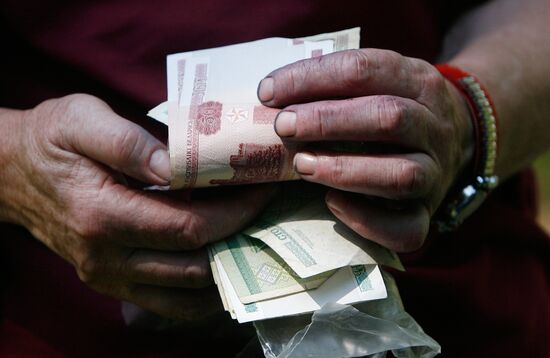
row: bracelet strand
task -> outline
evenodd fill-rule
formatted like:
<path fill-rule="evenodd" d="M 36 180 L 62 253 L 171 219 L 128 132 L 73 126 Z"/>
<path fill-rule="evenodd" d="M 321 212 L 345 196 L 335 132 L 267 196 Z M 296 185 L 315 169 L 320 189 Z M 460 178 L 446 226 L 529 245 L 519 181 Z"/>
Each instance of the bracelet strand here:
<path fill-rule="evenodd" d="M 455 229 L 476 209 L 489 192 L 498 185 L 498 178 L 494 175 L 498 149 L 498 120 L 494 104 L 486 89 L 476 77 L 456 67 L 446 64 L 440 64 L 435 66 L 440 73 L 458 89 L 468 104 L 471 114 L 471 118 L 474 131 L 475 149 L 474 158 L 474 182 L 463 189 L 456 198 L 442 205 L 441 211 L 442 217 L 436 221 L 440 232 L 451 231 Z M 474 201 L 478 202 L 473 205 Z"/>

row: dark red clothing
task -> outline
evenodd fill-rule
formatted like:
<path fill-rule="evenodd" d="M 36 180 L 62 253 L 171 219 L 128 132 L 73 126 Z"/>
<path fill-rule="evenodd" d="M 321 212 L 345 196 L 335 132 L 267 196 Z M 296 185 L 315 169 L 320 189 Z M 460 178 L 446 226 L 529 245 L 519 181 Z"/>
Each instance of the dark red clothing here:
<path fill-rule="evenodd" d="M 162 136 L 163 130 L 145 118 L 146 110 L 166 99 L 165 54 L 223 45 L 274 36 L 297 37 L 358 26 L 362 27 L 362 46 L 385 48 L 432 61 L 439 51 L 443 34 L 453 20 L 478 1 L 350 1 L 304 0 L 252 1 L 204 0 L 195 2 L 179 0 L 161 1 L 136 0 L 90 1 L 27 1 L 3 0 L 0 4 L 1 71 L 0 106 L 28 109 L 45 99 L 76 92 L 91 93 L 107 101 L 118 112 Z M 408 272 L 396 274 L 406 308 L 431 335 L 442 344 L 444 356 L 550 356 L 550 240 L 535 223 L 535 196 L 532 177 L 527 173 L 505 183 L 459 231 L 450 235 L 432 236 L 425 248 L 418 253 L 403 258 Z M 216 352 L 221 356 L 231 356 L 246 339 L 250 331 L 241 334 L 226 317 L 219 322 L 164 332 L 142 331 L 126 327 L 122 320 L 119 301 L 92 292 L 79 281 L 72 267 L 40 244 L 23 229 L 8 225 L 1 225 L 0 258 L 1 297 L 0 356 L 32 355 L 109 356 L 141 355 L 146 356 L 203 356 Z M 229 330 L 235 337 L 226 336 Z"/>

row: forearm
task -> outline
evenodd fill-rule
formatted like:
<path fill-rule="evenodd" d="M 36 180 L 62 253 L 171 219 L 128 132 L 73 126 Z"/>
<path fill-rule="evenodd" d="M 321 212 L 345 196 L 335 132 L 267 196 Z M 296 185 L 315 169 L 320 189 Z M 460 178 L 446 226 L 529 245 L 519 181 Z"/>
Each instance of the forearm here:
<path fill-rule="evenodd" d="M 496 167 L 497 175 L 504 179 L 527 165 L 535 158 L 550 147 L 550 41 L 550 27 L 548 23 L 550 16 L 550 1 L 542 0 L 516 1 L 512 0 L 493 1 L 469 14 L 452 29 L 447 38 L 442 60 L 448 62 L 476 75 L 487 88 L 494 101 L 499 117 L 499 154 Z"/>

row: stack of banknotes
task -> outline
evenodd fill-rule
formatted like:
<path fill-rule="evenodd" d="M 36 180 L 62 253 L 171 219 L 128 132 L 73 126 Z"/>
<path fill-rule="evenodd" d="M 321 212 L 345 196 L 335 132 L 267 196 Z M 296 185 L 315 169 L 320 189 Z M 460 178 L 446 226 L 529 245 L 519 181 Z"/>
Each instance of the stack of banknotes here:
<path fill-rule="evenodd" d="M 297 39 L 273 38 L 218 48 L 175 54 L 167 57 L 168 100 L 150 111 L 148 115 L 169 126 L 169 146 L 172 174 L 170 188 L 175 189 L 244 184 L 299 179 L 292 167 L 292 160 L 297 148 L 282 142 L 272 126 L 279 110 L 261 105 L 257 97 L 257 84 L 272 70 L 293 62 L 359 46 L 359 28 Z M 238 234 L 208 247 L 213 275 L 226 310 L 241 323 L 314 311 L 330 302 L 345 304 L 385 298 L 387 294 L 378 264 L 400 269 L 401 265 L 395 254 L 359 236 L 338 221 L 325 206 L 323 188 L 298 182 L 282 184 L 281 194 L 254 224 Z"/>

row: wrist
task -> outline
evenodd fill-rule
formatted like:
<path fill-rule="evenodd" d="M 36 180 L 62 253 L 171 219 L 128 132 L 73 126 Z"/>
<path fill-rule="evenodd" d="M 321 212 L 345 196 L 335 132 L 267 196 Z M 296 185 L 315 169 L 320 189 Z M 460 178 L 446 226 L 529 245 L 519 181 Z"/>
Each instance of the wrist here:
<path fill-rule="evenodd" d="M 25 111 L 2 108 L 0 108 L 0 206 L 0 222 L 8 222 L 18 224 L 22 224 L 18 201 L 21 196 L 20 191 L 16 189 L 21 185 L 22 172 L 18 163 L 21 153 L 21 147 L 23 146 L 21 133 L 22 133 L 23 120 Z"/>
<path fill-rule="evenodd" d="M 474 129 L 474 148 L 473 175 L 468 175 L 457 190 L 451 190 L 446 201 L 441 205 L 436 222 L 440 231 L 451 231 L 455 229 L 480 206 L 491 190 L 495 188 L 498 183 L 498 178 L 495 174 L 495 166 L 497 154 L 498 141 L 497 116 L 494 105 L 488 92 L 476 77 L 456 67 L 445 64 L 435 66 L 440 72 L 461 94 L 469 106 L 471 114 L 471 122 Z"/>
<path fill-rule="evenodd" d="M 475 115 L 470 105 L 453 83 L 446 79 L 446 83 L 455 109 L 455 115 L 457 119 L 458 134 L 458 143 L 460 154 L 459 158 L 456 163 L 457 167 L 455 171 L 454 179 L 452 183 L 452 187 L 458 186 L 465 180 L 470 178 L 475 175 L 476 159 L 476 148 L 477 128 L 475 124 Z"/>

